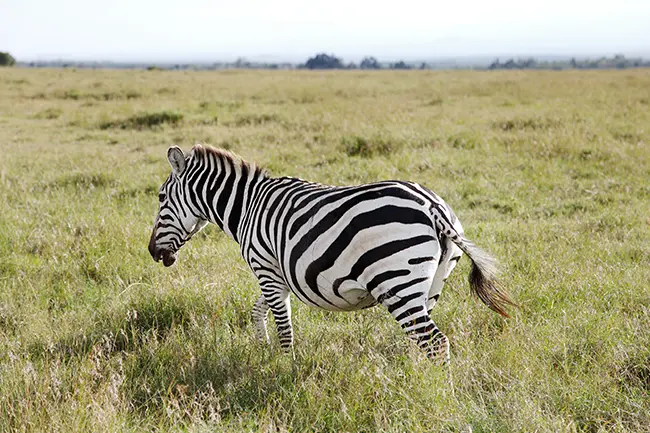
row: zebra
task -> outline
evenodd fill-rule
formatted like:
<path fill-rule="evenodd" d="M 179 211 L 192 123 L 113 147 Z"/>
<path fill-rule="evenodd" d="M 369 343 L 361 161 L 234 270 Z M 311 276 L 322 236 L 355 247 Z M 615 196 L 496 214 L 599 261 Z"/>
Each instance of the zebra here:
<path fill-rule="evenodd" d="M 266 171 L 228 151 L 196 144 L 187 155 L 177 146 L 169 147 L 167 155 L 172 171 L 159 190 L 159 208 L 149 242 L 149 251 L 155 262 L 162 261 L 166 267 L 173 265 L 182 246 L 210 222 L 216 224 L 231 238 L 239 243 L 242 256 L 259 282 L 261 293 L 251 311 L 257 339 L 266 344 L 270 342 L 267 327 L 268 311 L 273 313 L 281 348 L 293 354 L 293 331 L 291 319 L 290 292 L 305 304 L 331 311 L 351 311 L 383 305 L 408 335 L 428 356 L 444 363 L 449 360 L 449 341 L 431 319 L 431 311 L 438 300 L 446 280 L 464 252 L 472 262 L 469 283 L 474 294 L 491 309 L 505 317 L 509 317 L 505 307 L 514 304 L 497 280 L 495 259 L 465 238 L 462 226 L 449 205 L 432 191 L 417 183 L 394 180 L 351 186 L 329 186 L 292 177 L 272 177 Z"/>

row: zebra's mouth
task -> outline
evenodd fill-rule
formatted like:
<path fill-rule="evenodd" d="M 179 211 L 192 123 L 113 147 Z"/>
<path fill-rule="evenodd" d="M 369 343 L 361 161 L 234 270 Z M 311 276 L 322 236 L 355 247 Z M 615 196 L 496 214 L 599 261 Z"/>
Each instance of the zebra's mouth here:
<path fill-rule="evenodd" d="M 165 267 L 168 267 L 174 264 L 177 258 L 177 252 L 170 251 L 165 249 L 162 253 L 162 260 Z"/>

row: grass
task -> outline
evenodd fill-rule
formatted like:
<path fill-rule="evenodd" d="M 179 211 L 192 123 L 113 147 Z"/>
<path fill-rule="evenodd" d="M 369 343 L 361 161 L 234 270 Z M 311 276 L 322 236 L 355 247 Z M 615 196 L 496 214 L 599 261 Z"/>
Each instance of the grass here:
<path fill-rule="evenodd" d="M 238 71 L 210 72 L 39 70 L 7 69 L 0 71 L 0 290 L 0 431 L 242 431 L 397 432 L 409 431 L 480 432 L 638 432 L 650 429 L 650 220 L 648 215 L 650 166 L 650 77 L 646 71 L 358 72 Z M 463 221 L 468 237 L 500 258 L 503 283 L 523 307 L 505 321 L 470 296 L 466 278 L 470 266 L 464 258 L 452 275 L 432 316 L 451 341 L 452 363 L 443 369 L 426 360 L 381 307 L 357 313 L 327 313 L 293 302 L 296 343 L 296 361 L 280 352 L 275 335 L 271 348 L 256 344 L 249 314 L 259 291 L 236 246 L 213 226 L 196 236 L 183 250 L 176 265 L 168 270 L 150 260 L 146 247 L 157 205 L 156 191 L 169 172 L 165 150 L 176 143 L 187 149 L 197 141 L 227 147 L 279 175 L 290 175 L 324 183 L 347 184 L 394 178 L 418 181 L 445 197 Z"/>

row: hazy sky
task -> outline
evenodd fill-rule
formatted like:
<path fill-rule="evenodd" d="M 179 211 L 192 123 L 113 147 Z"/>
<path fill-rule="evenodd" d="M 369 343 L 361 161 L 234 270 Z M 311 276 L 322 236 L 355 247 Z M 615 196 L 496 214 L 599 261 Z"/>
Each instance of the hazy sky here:
<path fill-rule="evenodd" d="M 252 59 L 301 60 L 317 52 L 335 53 L 347 60 L 357 60 L 364 55 L 373 55 L 382 60 L 406 59 L 411 60 L 455 56 L 476 56 L 542 54 L 609 54 L 618 52 L 650 55 L 650 0 L 444 0 L 331 0 L 325 1 L 289 0 L 0 0 L 0 51 L 9 51 L 19 60 L 54 59 L 217 61 L 244 56 Z"/>

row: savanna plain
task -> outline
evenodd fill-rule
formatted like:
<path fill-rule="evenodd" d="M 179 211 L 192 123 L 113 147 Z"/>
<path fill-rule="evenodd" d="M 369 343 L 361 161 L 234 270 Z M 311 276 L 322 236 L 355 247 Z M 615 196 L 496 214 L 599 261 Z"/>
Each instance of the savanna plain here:
<path fill-rule="evenodd" d="M 647 70 L 538 72 L 532 71 L 454 72 L 162 71 L 38 70 L 0 69 L 0 432 L 174 431 L 401 432 L 650 432 L 650 75 Z M 196 142 L 228 149 L 280 176 L 295 176 L 327 184 L 346 185 L 386 179 L 413 180 L 426 185 L 448 201 L 464 224 L 467 236 L 500 259 L 501 281 L 521 308 L 512 310 L 510 320 L 496 315 L 471 295 L 467 281 L 469 262 L 463 257 L 447 283 L 432 317 L 451 341 L 451 363 L 442 367 L 426 359 L 381 306 L 355 313 L 327 313 L 294 301 L 295 359 L 281 351 L 272 332 L 272 346 L 261 346 L 255 338 L 249 312 L 260 291 L 234 243 L 213 225 L 186 244 L 173 268 L 154 263 L 147 250 L 160 186 L 170 171 L 165 152 L 173 144 L 188 150 Z"/>

